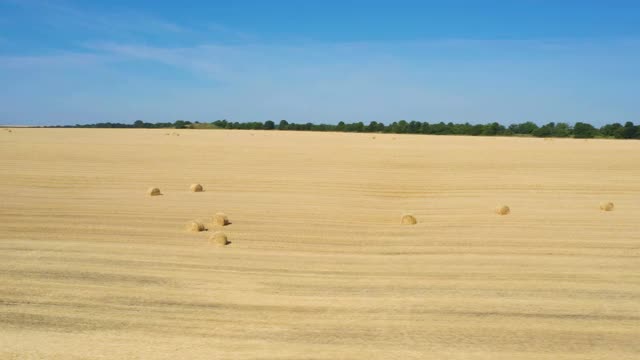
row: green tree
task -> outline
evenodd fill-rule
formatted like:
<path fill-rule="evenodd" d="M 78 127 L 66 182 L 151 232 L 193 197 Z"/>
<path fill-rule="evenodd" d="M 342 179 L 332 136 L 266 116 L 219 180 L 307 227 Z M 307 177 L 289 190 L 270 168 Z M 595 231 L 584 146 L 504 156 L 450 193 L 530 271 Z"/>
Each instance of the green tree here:
<path fill-rule="evenodd" d="M 534 123 L 530 121 L 528 122 L 517 124 L 513 124 L 509 126 L 509 130 L 514 134 L 532 135 L 531 134 L 539 127 Z"/>
<path fill-rule="evenodd" d="M 282 120 L 279 122 L 278 129 L 281 130 L 287 130 L 289 125 L 288 121 L 286 120 Z"/>
<path fill-rule="evenodd" d="M 226 119 L 224 120 L 217 120 L 212 123 L 213 125 L 223 129 L 226 128 L 227 124 L 228 123 Z"/>
<path fill-rule="evenodd" d="M 481 135 L 488 136 L 493 136 L 498 135 L 504 132 L 505 128 L 501 125 L 496 122 L 484 125 L 482 130 Z"/>
<path fill-rule="evenodd" d="M 628 139 L 630 139 L 635 138 L 638 131 L 639 130 L 635 127 L 633 122 L 626 122 L 624 126 L 620 129 L 618 130 L 619 134 L 619 138 Z"/>
<path fill-rule="evenodd" d="M 481 135 L 482 131 L 484 130 L 484 126 L 480 124 L 476 124 L 478 125 L 473 125 L 469 130 L 468 136 L 469 135 L 476 136 Z"/>
<path fill-rule="evenodd" d="M 574 125 L 573 133 L 575 138 L 591 138 L 595 137 L 595 135 L 596 129 L 591 125 L 586 123 L 578 122 Z"/>
<path fill-rule="evenodd" d="M 176 129 L 183 129 L 188 127 L 192 123 L 189 121 L 181 120 L 177 120 L 173 124 Z"/>
<path fill-rule="evenodd" d="M 551 137 L 555 128 L 555 122 L 551 122 L 533 131 L 532 135 L 538 137 Z"/>
<path fill-rule="evenodd" d="M 603 136 L 608 137 L 616 137 L 619 133 L 619 129 L 623 126 L 619 123 L 612 123 L 614 124 L 609 124 L 605 125 L 600 128 L 600 132 Z"/>
<path fill-rule="evenodd" d="M 561 122 L 562 123 L 558 123 L 553 127 L 551 136 L 554 137 L 569 137 L 573 134 L 573 130 L 571 126 L 567 123 Z"/>
<path fill-rule="evenodd" d="M 407 133 L 408 131 L 408 122 L 404 120 L 400 120 L 397 125 L 397 133 Z"/>
<path fill-rule="evenodd" d="M 415 121 L 410 121 L 407 127 L 407 132 L 411 134 L 415 134 L 419 133 L 421 128 L 421 124 L 419 122 Z"/>
<path fill-rule="evenodd" d="M 271 130 L 275 129 L 275 124 L 272 120 L 269 120 L 265 121 L 263 128 L 265 130 Z"/>

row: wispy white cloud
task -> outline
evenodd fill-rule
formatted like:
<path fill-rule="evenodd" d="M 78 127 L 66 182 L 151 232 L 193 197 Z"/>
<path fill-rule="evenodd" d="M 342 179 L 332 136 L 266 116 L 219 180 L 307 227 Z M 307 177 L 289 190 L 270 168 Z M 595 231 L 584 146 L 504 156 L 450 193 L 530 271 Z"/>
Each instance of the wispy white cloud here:
<path fill-rule="evenodd" d="M 47 27 L 55 31 L 66 29 L 80 30 L 79 36 L 87 39 L 90 35 L 94 40 L 109 41 L 132 41 L 152 38 L 160 42 L 171 39 L 191 43 L 210 41 L 256 41 L 257 36 L 220 23 L 209 22 L 204 24 L 194 24 L 184 25 L 129 8 L 122 8 L 106 12 L 91 8 L 88 4 L 84 6 L 58 1 L 30 0 L 0 0 L 10 2 L 15 6 L 28 12 L 29 16 L 37 20 L 38 25 Z"/>
<path fill-rule="evenodd" d="M 536 57 L 544 58 L 546 62 L 560 61 L 567 58 L 578 59 L 587 56 L 608 56 L 601 49 L 612 49 L 612 55 L 623 53 L 627 56 L 638 56 L 640 50 L 634 41 L 604 41 L 516 40 L 441 39 L 430 41 L 387 42 L 318 43 L 292 44 L 261 44 L 257 43 L 235 44 L 221 44 L 209 43 L 182 47 L 154 46 L 136 43 L 98 42 L 84 44 L 87 51 L 124 60 L 141 60 L 163 64 L 213 77 L 224 78 L 251 73 L 255 76 L 263 77 L 271 75 L 314 73 L 318 76 L 330 76 L 336 72 L 343 76 L 347 72 L 359 73 L 374 68 L 388 74 L 413 68 L 450 65 L 452 71 L 463 70 L 465 64 L 474 67 L 486 64 L 499 65 L 504 63 L 512 65 L 519 62 L 534 63 Z M 323 74 L 319 71 L 329 71 Z"/>
<path fill-rule="evenodd" d="M 88 45 L 88 48 L 107 56 L 114 56 L 124 60 L 141 60 L 159 63 L 172 66 L 180 69 L 192 71 L 202 74 L 213 76 L 221 76 L 225 75 L 224 70 L 221 64 L 221 55 L 225 53 L 224 47 L 200 46 L 184 48 L 171 48 L 155 47 L 143 45 L 133 45 L 113 43 L 101 43 Z"/>
<path fill-rule="evenodd" d="M 107 13 L 94 10 L 87 7 L 80 7 L 63 2 L 35 0 L 12 0 L 13 4 L 27 11 L 30 16 L 36 19 L 39 24 L 57 30 L 68 28 L 80 31 L 91 31 L 93 35 L 112 36 L 130 36 L 135 35 L 171 33 L 173 34 L 188 33 L 189 29 L 172 22 L 145 14 L 129 10 L 124 10 Z"/>
<path fill-rule="evenodd" d="M 30 56 L 14 55 L 0 56 L 0 68 L 24 69 L 25 70 L 45 69 L 61 67 L 71 68 L 79 66 L 90 66 L 102 64 L 115 60 L 113 56 L 104 54 L 100 54 L 73 52 L 45 55 L 34 55 Z"/>

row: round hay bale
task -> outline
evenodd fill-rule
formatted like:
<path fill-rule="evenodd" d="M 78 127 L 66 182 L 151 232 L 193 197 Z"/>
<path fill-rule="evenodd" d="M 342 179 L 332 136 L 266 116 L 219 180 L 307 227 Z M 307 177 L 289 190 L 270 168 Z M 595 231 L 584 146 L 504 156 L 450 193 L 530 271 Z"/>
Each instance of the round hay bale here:
<path fill-rule="evenodd" d="M 225 246 L 229 244 L 228 238 L 227 237 L 225 233 L 221 232 L 215 232 L 209 239 L 209 243 L 219 246 Z"/>
<path fill-rule="evenodd" d="M 417 224 L 417 221 L 415 217 L 407 214 L 408 215 L 403 215 L 401 219 L 401 224 L 406 225 L 413 225 Z"/>
<path fill-rule="evenodd" d="M 202 192 L 203 190 L 203 186 L 200 184 L 192 184 L 190 187 L 191 191 L 194 192 Z"/>
<path fill-rule="evenodd" d="M 506 215 L 510 213 L 510 209 L 508 206 L 504 205 L 500 206 L 495 209 L 496 214 L 501 215 Z"/>
<path fill-rule="evenodd" d="M 213 218 L 213 223 L 216 225 L 220 226 L 224 226 L 229 224 L 229 221 L 227 215 L 223 213 L 219 212 L 220 213 L 216 213 Z"/>
<path fill-rule="evenodd" d="M 614 204 L 611 202 L 604 202 L 600 203 L 600 209 L 603 211 L 612 211 L 614 208 Z"/>
<path fill-rule="evenodd" d="M 204 225 L 201 223 L 197 221 L 192 221 L 187 224 L 187 230 L 195 232 L 199 232 L 204 231 L 206 230 Z"/>
<path fill-rule="evenodd" d="M 162 195 L 159 188 L 155 187 L 152 187 L 147 190 L 148 195 L 153 196 L 155 196 Z"/>

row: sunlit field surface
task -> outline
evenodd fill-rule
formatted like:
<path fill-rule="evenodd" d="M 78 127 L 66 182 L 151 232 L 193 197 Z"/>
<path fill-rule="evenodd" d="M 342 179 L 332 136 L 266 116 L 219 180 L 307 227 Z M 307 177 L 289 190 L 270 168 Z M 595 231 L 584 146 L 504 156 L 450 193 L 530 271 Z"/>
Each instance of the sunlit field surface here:
<path fill-rule="evenodd" d="M 18 129 L 0 132 L 0 359 L 522 359 L 637 359 L 640 355 L 640 141 L 392 135 L 267 131 L 53 129 Z M 221 247 L 207 242 L 213 231 L 224 231 L 231 244 Z M 228 215 L 231 225 L 216 228 L 210 219 L 218 211 Z M 190 233 L 185 226 L 191 220 L 203 221 L 208 231 Z M 418 223 L 402 226 L 401 216 L 412 213 Z M 205 191 L 197 194 L 188 189 L 193 182 L 203 184 Z M 600 202 L 613 201 L 614 211 L 600 211 Z M 494 209 L 506 204 L 512 212 L 500 217 Z M 163 196 L 148 196 L 148 187 L 159 187 Z"/>

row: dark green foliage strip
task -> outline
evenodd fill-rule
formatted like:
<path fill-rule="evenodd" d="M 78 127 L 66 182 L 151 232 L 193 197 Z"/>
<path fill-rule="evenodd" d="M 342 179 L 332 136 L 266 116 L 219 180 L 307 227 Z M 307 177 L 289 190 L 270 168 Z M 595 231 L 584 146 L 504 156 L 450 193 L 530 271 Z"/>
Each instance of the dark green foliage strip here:
<path fill-rule="evenodd" d="M 149 123 L 138 120 L 133 124 L 111 123 L 102 123 L 55 127 L 96 128 L 167 128 L 186 129 L 209 128 L 255 130 L 324 131 L 370 133 L 418 134 L 447 135 L 496 136 L 517 136 L 595 138 L 640 139 L 640 125 L 636 126 L 633 122 L 627 122 L 623 125 L 619 123 L 608 124 L 597 128 L 588 123 L 578 122 L 572 126 L 567 123 L 557 123 L 553 122 L 540 126 L 532 122 L 513 124 L 506 127 L 496 122 L 485 124 L 475 124 L 433 123 L 401 120 L 387 125 L 380 122 L 373 121 L 366 125 L 362 122 L 348 123 L 341 121 L 337 125 L 308 123 L 298 124 L 282 120 L 277 125 L 272 119 L 264 122 L 233 122 L 225 120 L 218 120 L 208 124 L 179 120 L 172 123 Z"/>

